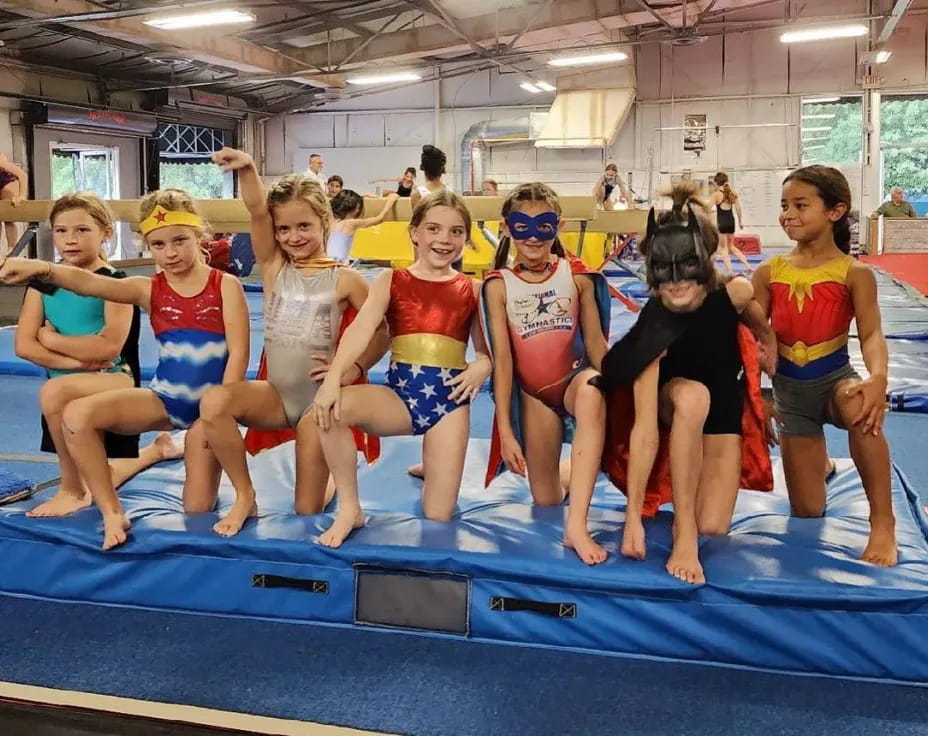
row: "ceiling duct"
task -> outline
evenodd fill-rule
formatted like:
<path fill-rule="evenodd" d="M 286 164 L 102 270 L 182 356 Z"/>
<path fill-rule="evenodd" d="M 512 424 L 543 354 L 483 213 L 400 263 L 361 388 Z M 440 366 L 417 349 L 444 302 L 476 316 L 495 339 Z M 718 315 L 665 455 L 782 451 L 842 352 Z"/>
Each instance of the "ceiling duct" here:
<path fill-rule="evenodd" d="M 485 152 L 489 146 L 529 141 L 537 137 L 541 130 L 547 113 L 533 113 L 515 118 L 482 121 L 471 125 L 462 138 L 460 155 L 461 163 L 461 192 L 480 191 L 484 177 L 485 163 Z"/>

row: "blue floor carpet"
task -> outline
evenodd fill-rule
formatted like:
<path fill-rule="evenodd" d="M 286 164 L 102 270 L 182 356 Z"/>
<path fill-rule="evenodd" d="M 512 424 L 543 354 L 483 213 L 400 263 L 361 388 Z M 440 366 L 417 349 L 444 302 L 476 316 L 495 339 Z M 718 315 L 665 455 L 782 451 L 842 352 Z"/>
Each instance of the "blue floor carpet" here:
<path fill-rule="evenodd" d="M 321 722 L 406 734 L 470 736 L 501 734 L 647 734 L 651 735 L 838 734 L 845 736 L 922 736 L 928 734 L 928 689 L 758 673 L 675 663 L 635 660 L 517 647 L 484 645 L 433 637 L 161 613 L 0 597 L 0 680 Z"/>

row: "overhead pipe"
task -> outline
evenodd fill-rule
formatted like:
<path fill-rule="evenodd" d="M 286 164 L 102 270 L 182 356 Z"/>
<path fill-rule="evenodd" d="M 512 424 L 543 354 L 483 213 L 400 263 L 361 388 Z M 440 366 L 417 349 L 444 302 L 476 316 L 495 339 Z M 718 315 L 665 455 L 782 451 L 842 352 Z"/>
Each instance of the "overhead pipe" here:
<path fill-rule="evenodd" d="M 528 115 L 516 118 L 481 121 L 470 126 L 462 138 L 460 151 L 461 171 L 461 192 L 479 190 L 484 178 L 484 162 L 482 154 L 488 145 L 531 140 L 531 131 L 530 120 Z"/>

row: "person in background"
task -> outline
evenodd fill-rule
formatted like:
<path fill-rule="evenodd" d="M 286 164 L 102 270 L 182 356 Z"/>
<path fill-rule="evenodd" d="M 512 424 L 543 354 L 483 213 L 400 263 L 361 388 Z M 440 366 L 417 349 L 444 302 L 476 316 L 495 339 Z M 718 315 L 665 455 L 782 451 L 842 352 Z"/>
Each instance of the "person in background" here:
<path fill-rule="evenodd" d="M 416 172 L 415 167 L 407 167 L 404 172 L 403 176 L 398 178 L 381 178 L 370 180 L 371 184 L 388 182 L 397 183 L 397 187 L 396 194 L 400 197 L 410 197 L 415 186 Z"/>
<path fill-rule="evenodd" d="M 610 163 L 605 168 L 604 173 L 597 181 L 593 189 L 593 195 L 599 208 L 608 211 L 633 207 L 633 198 L 624 181 L 619 174 L 616 164 Z M 618 206 L 624 202 L 625 207 Z"/>
<path fill-rule="evenodd" d="M 331 199 L 341 192 L 344 187 L 344 182 L 341 176 L 337 175 L 332 175 L 327 180 L 326 185 L 327 195 L 329 199 Z"/>
<path fill-rule="evenodd" d="M 494 179 L 486 178 L 482 184 L 482 196 L 499 196 L 498 184 Z"/>
<path fill-rule="evenodd" d="M 310 155 L 308 162 L 309 167 L 305 174 L 305 176 L 316 182 L 321 187 L 325 190 L 327 183 L 326 178 L 323 172 L 324 164 L 324 159 L 320 154 L 314 153 Z"/>
<path fill-rule="evenodd" d="M 710 204 L 715 207 L 716 211 L 717 228 L 719 233 L 718 253 L 721 257 L 727 274 L 732 274 L 731 256 L 732 252 L 743 265 L 747 273 L 751 273 L 751 266 L 741 250 L 734 245 L 735 219 L 737 214 L 737 225 L 739 229 L 743 229 L 743 220 L 740 200 L 736 192 L 731 188 L 727 174 L 723 172 L 717 172 L 713 180 L 717 187 L 716 191 L 711 195 Z"/>
<path fill-rule="evenodd" d="M 904 194 L 901 187 L 895 186 L 890 190 L 890 200 L 881 204 L 871 215 L 872 219 L 881 216 L 895 218 L 913 218 L 917 217 L 915 210 L 911 203 L 904 199 Z"/>
<path fill-rule="evenodd" d="M 425 176 L 425 182 L 416 186 L 410 195 L 412 207 L 416 207 L 420 199 L 429 195 L 444 191 L 453 192 L 453 188 L 444 182 L 443 176 L 446 172 L 447 157 L 445 153 L 436 147 L 428 144 L 422 147 L 420 167 Z"/>
<path fill-rule="evenodd" d="M 28 182 L 26 172 L 4 155 L 0 153 L 0 200 L 12 202 L 14 206 L 24 201 L 28 191 Z M 6 249 L 0 253 L 7 253 L 11 251 L 18 241 L 19 235 L 18 225 L 14 222 L 4 222 L 3 227 L 6 237 Z"/>

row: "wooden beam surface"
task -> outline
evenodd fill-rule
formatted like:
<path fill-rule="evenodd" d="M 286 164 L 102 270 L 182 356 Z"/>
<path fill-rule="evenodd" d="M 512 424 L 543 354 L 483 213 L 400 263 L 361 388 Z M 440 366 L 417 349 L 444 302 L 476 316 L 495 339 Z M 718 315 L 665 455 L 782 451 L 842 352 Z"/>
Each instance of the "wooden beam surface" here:
<path fill-rule="evenodd" d="M 647 210 L 597 211 L 592 196 L 566 196 L 560 198 L 563 215 L 568 221 L 568 230 L 577 231 L 580 221 L 586 221 L 588 232 L 643 232 L 646 224 Z M 238 199 L 223 200 L 197 200 L 197 207 L 214 232 L 248 232 L 250 228 L 248 213 L 242 201 Z M 46 222 L 52 206 L 52 200 L 26 201 L 14 207 L 10 201 L 0 201 L 0 221 L 13 222 Z M 474 221 L 499 221 L 504 197 L 463 197 Z M 137 228 L 139 200 L 112 200 L 107 203 L 118 221 L 130 223 Z M 411 215 L 411 201 L 407 198 L 399 199 L 385 221 L 408 222 Z M 366 198 L 364 216 L 380 213 L 386 201 L 382 198 Z"/>

